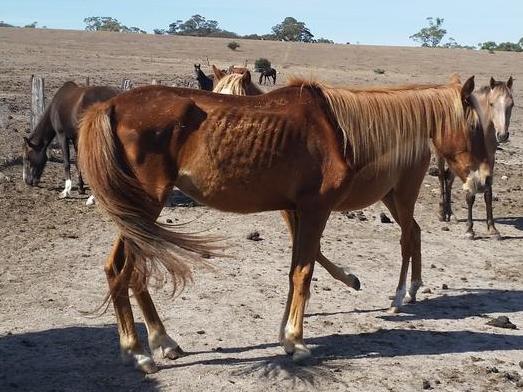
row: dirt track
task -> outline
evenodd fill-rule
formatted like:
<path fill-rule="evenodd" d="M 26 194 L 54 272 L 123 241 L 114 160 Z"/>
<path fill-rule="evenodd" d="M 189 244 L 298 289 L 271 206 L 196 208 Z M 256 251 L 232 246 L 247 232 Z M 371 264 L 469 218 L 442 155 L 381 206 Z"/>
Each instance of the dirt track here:
<path fill-rule="evenodd" d="M 522 265 L 523 223 L 523 58 L 522 54 L 400 48 L 289 44 L 240 40 L 240 51 L 233 52 L 226 48 L 227 40 L 144 36 L 58 31 L 0 29 L 0 173 L 0 199 L 0 391 L 194 390 L 275 391 L 290 389 L 401 391 L 421 390 L 424 379 L 437 391 L 505 391 L 517 388 L 511 372 L 523 373 L 517 362 L 523 361 L 523 269 Z M 114 226 L 95 209 L 86 208 L 82 196 L 64 201 L 57 198 L 63 184 L 61 163 L 50 162 L 39 188 L 28 188 L 22 183 L 19 156 L 22 136 L 28 132 L 29 80 L 31 73 L 45 76 L 48 98 L 67 79 L 82 81 L 89 75 L 92 84 L 119 84 L 122 78 L 131 78 L 137 86 L 158 78 L 167 84 L 191 82 L 193 63 L 205 63 L 205 57 L 222 67 L 267 56 L 278 70 L 280 86 L 289 74 L 315 75 L 334 84 L 442 82 L 455 70 L 465 76 L 475 74 L 479 84 L 486 83 L 491 75 L 501 79 L 515 76 L 515 101 L 510 142 L 499 152 L 494 189 L 497 199 L 494 213 L 503 241 L 485 238 L 484 205 L 480 197 L 475 209 L 477 241 L 464 239 L 464 223 L 444 225 L 437 220 L 437 179 L 426 176 L 416 213 L 422 229 L 423 279 L 431 293 L 420 294 L 418 304 L 405 306 L 402 314 L 391 316 L 385 312 L 395 288 L 400 265 L 399 228 L 394 224 L 381 224 L 378 214 L 386 209 L 379 204 L 365 210 L 366 222 L 333 213 L 324 235 L 323 248 L 328 257 L 356 273 L 362 282 L 362 292 L 348 291 L 317 266 L 305 324 L 306 342 L 312 347 L 314 358 L 307 366 L 295 366 L 278 345 L 277 333 L 286 295 L 290 248 L 285 227 L 277 212 L 243 216 L 221 213 L 202 207 L 165 209 L 161 218 L 189 224 L 190 231 L 204 228 L 228 237 L 230 259 L 216 260 L 216 271 L 196 271 L 194 284 L 174 300 L 163 290 L 153 293 L 160 313 L 173 336 L 191 355 L 173 362 L 157 359 L 162 371 L 147 378 L 120 363 L 114 315 L 111 309 L 101 317 L 89 318 L 80 313 L 99 304 L 107 290 L 102 265 L 115 234 Z M 488 319 L 505 314 L 520 330 L 501 329 L 485 325 Z M 456 185 L 454 208 L 459 218 L 465 218 L 464 196 Z M 256 242 L 245 239 L 248 233 L 257 229 L 264 240 Z M 373 72 L 377 67 L 387 70 L 383 76 Z M 136 311 L 143 337 L 145 329 Z"/>

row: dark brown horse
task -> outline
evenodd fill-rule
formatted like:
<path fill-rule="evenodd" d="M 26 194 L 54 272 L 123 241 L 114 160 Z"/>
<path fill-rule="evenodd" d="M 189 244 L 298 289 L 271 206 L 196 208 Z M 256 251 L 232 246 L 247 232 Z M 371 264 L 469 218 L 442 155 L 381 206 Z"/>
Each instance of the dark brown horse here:
<path fill-rule="evenodd" d="M 208 91 L 212 91 L 213 87 L 213 79 L 207 76 L 201 69 L 201 65 L 199 64 L 194 64 L 194 70 L 197 81 L 200 89 L 203 90 Z"/>
<path fill-rule="evenodd" d="M 336 89 L 314 82 L 295 80 L 291 85 L 263 95 L 245 97 L 210 93 L 198 90 L 151 86 L 136 89 L 93 107 L 84 117 L 80 133 L 80 164 L 100 205 L 116 223 L 120 232 L 105 266 L 111 296 L 117 316 L 122 354 L 147 373 L 158 370 L 151 356 L 142 348 L 135 329 L 128 290 L 132 288 L 147 325 L 151 350 L 160 349 L 165 357 L 176 359 L 182 352 L 177 343 L 167 335 L 147 289 L 147 283 L 163 265 L 171 276 L 176 289 L 189 278 L 192 264 L 205 262 L 198 256 L 213 254 L 216 249 L 206 238 L 172 231 L 155 222 L 173 185 L 202 203 L 224 211 L 244 213 L 283 209 L 293 238 L 292 262 L 289 277 L 289 292 L 280 331 L 280 342 L 297 362 L 311 355 L 303 340 L 303 318 L 315 261 L 320 253 L 320 238 L 331 211 L 360 209 L 382 199 L 401 228 L 401 272 L 394 306 L 399 306 L 406 292 L 405 283 L 408 266 L 412 261 L 414 293 L 421 283 L 421 244 L 420 229 L 413 216 L 415 202 L 430 159 L 430 142 L 472 191 L 482 189 L 489 176 L 486 154 L 470 154 L 469 121 L 474 111 L 469 99 L 475 85 L 472 78 L 462 87 L 456 78 L 449 85 L 407 86 L 367 89 Z"/>
<path fill-rule="evenodd" d="M 506 143 L 509 138 L 509 128 L 512 110 L 514 103 L 512 91 L 513 80 L 511 76 L 506 83 L 491 78 L 489 86 L 485 86 L 475 92 L 471 98 L 477 101 L 478 113 L 478 118 L 472 130 L 471 137 L 473 145 L 485 142 L 491 174 L 494 172 L 495 156 L 498 143 Z M 454 179 L 454 174 L 445 165 L 444 159 L 440 157 L 438 163 L 441 198 L 439 216 L 441 221 L 457 220 L 452 210 L 451 192 Z M 484 192 L 487 219 L 486 219 L 488 235 L 499 240 L 501 236 L 494 224 L 492 202 L 492 176 L 491 181 L 487 183 Z M 468 192 L 466 198 L 468 211 L 467 218 L 467 227 L 466 234 L 468 238 L 474 239 L 475 235 L 473 228 L 472 210 L 475 199 L 475 194 Z M 486 124 L 485 128 L 481 124 Z"/>
<path fill-rule="evenodd" d="M 118 94 L 119 90 L 109 87 L 100 86 L 86 87 L 79 86 L 73 82 L 69 81 L 64 84 L 56 93 L 33 131 L 29 137 L 24 137 L 23 150 L 23 180 L 29 185 L 36 186 L 39 182 L 47 161 L 47 148 L 56 136 L 62 150 L 65 175 L 65 186 L 60 195 L 61 199 L 70 196 L 72 186 L 70 170 L 70 158 L 69 143 L 72 142 L 76 152 L 77 149 L 77 133 L 79 120 L 83 112 L 94 103 L 104 101 Z M 84 184 L 79 170 L 79 193 L 84 194 Z"/>
<path fill-rule="evenodd" d="M 273 68 L 270 68 L 260 71 L 259 84 L 262 84 L 262 78 L 263 80 L 263 84 L 266 84 L 272 77 L 273 83 L 274 86 L 276 82 L 277 73 L 275 69 Z"/>

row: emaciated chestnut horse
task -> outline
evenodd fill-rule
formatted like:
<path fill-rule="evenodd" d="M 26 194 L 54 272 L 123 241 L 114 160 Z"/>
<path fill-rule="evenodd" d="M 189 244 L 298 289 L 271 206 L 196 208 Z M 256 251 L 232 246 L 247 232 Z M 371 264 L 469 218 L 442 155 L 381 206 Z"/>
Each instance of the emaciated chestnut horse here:
<path fill-rule="evenodd" d="M 225 211 L 245 213 L 284 209 L 293 235 L 292 261 L 289 276 L 289 292 L 280 331 L 280 340 L 286 352 L 297 362 L 311 355 L 303 340 L 303 318 L 315 261 L 320 251 L 320 238 L 331 211 L 361 209 L 382 199 L 401 227 L 402 271 L 396 301 L 404 297 L 406 271 L 412 258 L 414 279 L 421 279 L 420 229 L 413 217 L 414 206 L 430 157 L 430 140 L 470 190 L 479 190 L 489 177 L 487 158 L 480 159 L 469 150 L 468 119 L 473 111 L 470 99 L 474 84 L 471 78 L 462 87 L 456 78 L 447 85 L 409 86 L 369 89 L 336 89 L 314 82 L 295 80 L 288 86 L 263 95 L 247 97 L 209 93 L 204 91 L 156 86 L 137 88 L 93 108 L 84 116 L 80 134 L 80 163 L 100 206 L 114 220 L 120 232 L 105 266 L 111 297 L 116 311 L 122 354 L 144 372 L 155 372 L 157 368 L 150 354 L 144 350 L 137 337 L 128 292 L 130 287 L 144 315 L 151 350 L 160 349 L 165 357 L 176 359 L 183 351 L 166 332 L 147 289 L 148 280 L 155 277 L 161 265 L 168 271 L 177 290 L 190 276 L 191 266 L 206 262 L 198 256 L 215 254 L 218 246 L 205 237 L 172 231 L 155 222 L 173 185 L 203 204 Z"/>
<path fill-rule="evenodd" d="M 471 141 L 473 145 L 484 142 L 488 158 L 491 174 L 490 181 L 485 185 L 484 196 L 486 210 L 488 235 L 501 240 L 501 236 L 494 223 L 492 203 L 492 184 L 495 161 L 495 156 L 498 144 L 507 142 L 509 138 L 509 129 L 512 110 L 514 103 L 512 89 L 514 78 L 510 77 L 507 82 L 497 81 L 492 77 L 489 86 L 485 86 L 474 92 L 473 97 L 478 103 L 478 116 L 483 118 L 481 123 L 478 118 L 471 131 Z M 441 221 L 457 220 L 452 210 L 451 194 L 454 177 L 452 171 L 446 168 L 444 159 L 439 156 L 438 161 L 441 200 L 439 215 Z M 466 196 L 467 207 L 468 207 L 466 236 L 474 240 L 475 234 L 473 229 L 472 210 L 475 199 L 475 193 L 468 192 Z M 481 126 L 484 122 L 486 127 Z"/>

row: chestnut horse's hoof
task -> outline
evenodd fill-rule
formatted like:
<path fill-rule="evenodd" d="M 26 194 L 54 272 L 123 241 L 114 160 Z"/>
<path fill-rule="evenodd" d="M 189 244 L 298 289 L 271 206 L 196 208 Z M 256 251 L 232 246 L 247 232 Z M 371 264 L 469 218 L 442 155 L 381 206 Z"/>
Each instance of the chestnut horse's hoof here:
<path fill-rule="evenodd" d="M 173 360 L 186 356 L 187 354 L 180 346 L 176 346 L 178 347 L 172 348 L 170 347 L 163 350 L 163 356 L 166 358 Z"/>
<path fill-rule="evenodd" d="M 361 289 L 361 285 L 360 281 L 357 276 L 356 276 L 352 274 L 348 274 L 347 277 L 347 285 L 355 290 L 359 291 Z"/>
<path fill-rule="evenodd" d="M 387 313 L 392 314 L 396 314 L 400 313 L 400 307 L 395 306 L 391 306 L 387 311 Z"/>

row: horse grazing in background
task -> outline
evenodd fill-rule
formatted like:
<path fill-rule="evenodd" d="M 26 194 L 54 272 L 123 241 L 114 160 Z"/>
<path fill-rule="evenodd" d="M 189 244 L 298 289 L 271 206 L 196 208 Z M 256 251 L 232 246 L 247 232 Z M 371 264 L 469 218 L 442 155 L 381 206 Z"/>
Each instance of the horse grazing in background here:
<path fill-rule="evenodd" d="M 478 144 L 477 139 L 480 138 L 485 143 L 491 173 L 493 174 L 495 159 L 495 155 L 498 143 L 506 143 L 509 138 L 509 128 L 512 109 L 514 105 L 512 89 L 514 78 L 510 77 L 507 82 L 497 81 L 492 77 L 489 86 L 484 86 L 472 95 L 477 102 L 484 120 L 480 122 L 478 118 L 472 130 L 472 144 Z M 441 199 L 439 215 L 441 221 L 455 220 L 451 204 L 451 194 L 454 175 L 451 170 L 445 167 L 445 162 L 442 157 L 438 157 L 439 178 Z M 494 223 L 492 205 L 492 178 L 485 186 L 484 197 L 486 208 L 488 234 L 494 238 L 501 239 L 500 234 Z M 475 194 L 469 192 L 466 196 L 468 211 L 466 236 L 473 239 L 475 235 L 473 228 L 472 210 L 475 199 Z M 480 123 L 485 123 L 487 127 L 482 127 Z"/>
<path fill-rule="evenodd" d="M 259 80 L 259 84 L 262 84 L 262 78 L 263 80 L 263 84 L 266 84 L 268 80 L 270 83 L 270 79 L 271 77 L 273 81 L 273 85 L 275 85 L 276 81 L 277 73 L 275 69 L 273 68 L 269 68 L 261 71 L 260 74 Z"/>
<path fill-rule="evenodd" d="M 213 65 L 212 67 L 216 83 L 212 92 L 224 94 L 245 96 L 248 95 L 260 95 L 265 93 L 257 87 L 254 83 L 252 83 L 250 71 L 247 70 L 244 74 L 237 73 L 227 74 Z"/>
<path fill-rule="evenodd" d="M 70 168 L 70 157 L 69 144 L 72 140 L 75 151 L 77 151 L 78 123 L 83 112 L 94 103 L 104 101 L 120 93 L 118 89 L 102 86 L 82 87 L 69 80 L 56 93 L 32 132 L 28 137 L 24 137 L 23 150 L 23 179 L 26 184 L 36 186 L 39 182 L 47 161 L 47 150 L 53 139 L 57 138 L 62 151 L 65 175 L 65 186 L 59 197 L 65 198 L 70 196 L 72 188 Z M 78 186 L 80 195 L 84 193 L 84 185 L 80 170 L 78 170 Z"/>
<path fill-rule="evenodd" d="M 175 291 L 190 278 L 191 266 L 207 262 L 201 257 L 219 253 L 217 244 L 206 237 L 171 231 L 156 221 L 173 185 L 200 202 L 223 211 L 246 213 L 275 210 L 284 210 L 293 236 L 292 262 L 289 277 L 289 293 L 280 330 L 280 341 L 286 352 L 297 362 L 311 355 L 303 340 L 303 318 L 315 261 L 320 251 L 320 239 L 331 211 L 361 209 L 382 199 L 401 227 L 402 271 L 394 305 L 405 296 L 406 271 L 412 258 L 414 282 L 421 279 L 421 244 L 420 229 L 413 217 L 414 205 L 430 159 L 430 142 L 446 159 L 471 192 L 480 190 L 489 179 L 487 158 L 470 152 L 469 118 L 474 109 L 469 100 L 475 84 L 471 77 L 463 86 L 455 78 L 448 85 L 408 86 L 368 89 L 336 89 L 314 82 L 295 80 L 288 86 L 263 95 L 247 97 L 209 93 L 205 91 L 158 86 L 140 87 L 97 105 L 84 116 L 80 132 L 79 153 L 80 164 L 100 205 L 116 223 L 120 232 L 105 266 L 111 297 L 117 314 L 122 354 L 144 372 L 155 372 L 157 368 L 151 355 L 142 348 L 135 329 L 128 290 L 132 289 L 146 321 L 151 350 L 160 349 L 166 358 L 176 359 L 183 351 L 166 332 L 146 287 L 163 266 L 172 278 Z"/>
<path fill-rule="evenodd" d="M 208 91 L 212 91 L 213 87 L 213 80 L 202 72 L 201 69 L 201 65 L 199 64 L 194 64 L 194 70 L 199 87 L 202 90 Z"/>

